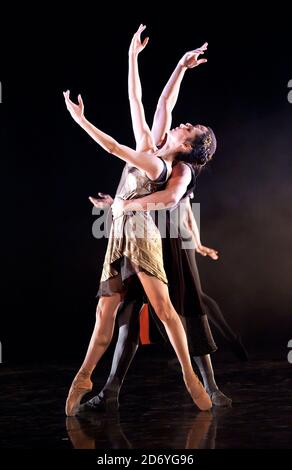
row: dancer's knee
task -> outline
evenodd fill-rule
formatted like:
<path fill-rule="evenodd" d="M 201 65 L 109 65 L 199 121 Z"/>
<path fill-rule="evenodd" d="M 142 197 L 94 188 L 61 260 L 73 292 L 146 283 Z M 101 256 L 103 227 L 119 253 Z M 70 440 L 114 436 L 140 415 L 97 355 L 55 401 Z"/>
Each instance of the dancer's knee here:
<path fill-rule="evenodd" d="M 96 309 L 96 316 L 97 320 L 101 320 L 100 319 L 105 317 L 109 318 L 110 317 L 114 318 L 116 314 L 116 310 L 118 305 L 120 301 L 120 297 L 118 296 L 114 296 L 114 295 L 110 297 L 100 297 Z"/>
<path fill-rule="evenodd" d="M 111 336 L 110 336 L 107 334 L 103 334 L 99 332 L 99 333 L 96 339 L 96 342 L 100 347 L 107 348 L 111 340 Z"/>
<path fill-rule="evenodd" d="M 101 318 L 104 310 L 103 307 L 102 299 L 101 301 L 100 299 L 96 307 L 96 318 L 97 320 Z"/>
<path fill-rule="evenodd" d="M 167 324 L 171 322 L 176 319 L 177 315 L 170 301 L 170 299 L 164 298 L 159 298 L 158 300 L 157 298 L 153 307 L 157 315 L 162 322 Z"/>

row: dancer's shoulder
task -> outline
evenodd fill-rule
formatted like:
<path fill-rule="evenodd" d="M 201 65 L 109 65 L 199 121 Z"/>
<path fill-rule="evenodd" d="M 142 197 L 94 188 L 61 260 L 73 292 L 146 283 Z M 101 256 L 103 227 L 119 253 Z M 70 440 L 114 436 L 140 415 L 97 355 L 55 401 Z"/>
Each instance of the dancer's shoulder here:
<path fill-rule="evenodd" d="M 179 176 L 192 177 L 193 172 L 192 171 L 191 165 L 188 165 L 187 163 L 180 161 L 179 160 L 172 168 L 172 175 L 175 176 Z"/>

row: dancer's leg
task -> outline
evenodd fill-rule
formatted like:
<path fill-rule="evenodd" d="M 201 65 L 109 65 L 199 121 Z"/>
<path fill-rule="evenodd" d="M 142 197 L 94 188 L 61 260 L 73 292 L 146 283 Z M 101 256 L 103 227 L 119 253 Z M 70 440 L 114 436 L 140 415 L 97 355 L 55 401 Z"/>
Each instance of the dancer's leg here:
<path fill-rule="evenodd" d="M 88 348 L 85 358 L 79 371 L 84 371 L 91 375 L 96 365 L 108 347 L 111 341 L 113 335 L 115 319 L 117 311 L 117 308 L 121 300 L 120 294 L 114 294 L 109 297 L 100 297 L 96 311 L 96 320 L 95 325 Z"/>
<path fill-rule="evenodd" d="M 139 342 L 139 315 L 143 304 L 143 300 L 132 300 L 122 302 L 118 310 L 117 319 L 119 326 L 119 333 L 117 342 L 114 353 L 110 374 L 106 383 L 100 393 L 87 402 L 80 405 L 78 413 L 89 411 L 101 411 L 118 408 L 118 400 L 119 392 L 128 369 L 138 348 Z"/>
<path fill-rule="evenodd" d="M 141 271 L 138 275 L 145 292 L 157 315 L 164 325 L 170 341 L 176 353 L 182 368 L 183 375 L 186 386 L 194 401 L 198 405 L 200 409 L 210 409 L 212 405 L 209 397 L 202 385 L 199 381 L 193 370 L 189 353 L 186 335 L 182 324 L 177 313 L 174 308 L 170 300 L 167 285 L 155 277 Z"/>
<path fill-rule="evenodd" d="M 204 385 L 211 399 L 213 404 L 217 406 L 231 406 L 232 400 L 223 394 L 219 389 L 216 383 L 210 355 L 206 355 L 204 356 L 195 356 L 194 359 L 198 367 L 203 380 Z"/>
<path fill-rule="evenodd" d="M 105 352 L 111 341 L 114 328 L 114 323 L 118 305 L 119 305 L 121 299 L 119 294 L 114 294 L 110 297 L 101 297 L 99 300 L 96 311 L 96 320 L 95 325 L 88 348 L 85 358 L 80 368 L 73 381 L 67 398 L 65 411 L 68 417 L 76 414 L 80 401 L 84 395 L 92 389 L 92 383 L 90 379 L 92 373 L 97 363 Z"/>
<path fill-rule="evenodd" d="M 119 308 L 118 316 L 119 332 L 118 339 L 113 358 L 110 374 L 108 379 L 104 387 L 104 390 L 113 391 L 118 394 L 128 369 L 138 348 L 140 327 L 139 322 L 140 318 L 139 317 L 140 311 L 143 305 L 143 301 L 124 301 Z"/>

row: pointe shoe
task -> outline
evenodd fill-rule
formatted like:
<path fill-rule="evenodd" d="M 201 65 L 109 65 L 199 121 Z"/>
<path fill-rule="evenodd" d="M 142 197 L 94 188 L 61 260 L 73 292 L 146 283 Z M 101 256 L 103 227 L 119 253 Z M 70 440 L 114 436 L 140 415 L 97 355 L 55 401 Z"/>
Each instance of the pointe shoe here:
<path fill-rule="evenodd" d="M 88 401 L 80 405 L 77 412 L 78 415 L 89 412 L 108 412 L 108 413 L 117 411 L 119 407 L 119 403 L 117 394 L 108 394 L 106 391 L 102 392 L 94 397 Z"/>
<path fill-rule="evenodd" d="M 212 392 L 208 392 L 211 399 L 213 405 L 219 407 L 231 407 L 232 405 L 232 399 L 228 397 L 224 394 L 218 389 Z"/>
<path fill-rule="evenodd" d="M 212 407 L 212 402 L 202 383 L 200 381 L 198 377 L 194 374 L 193 379 L 191 384 L 185 380 L 185 384 L 187 389 L 191 396 L 194 402 L 200 410 L 205 411 L 210 410 Z"/>
<path fill-rule="evenodd" d="M 91 391 L 93 386 L 92 382 L 89 377 L 84 375 L 80 373 L 75 378 L 73 381 L 69 391 L 68 396 L 66 401 L 65 412 L 67 416 L 75 416 L 78 410 L 81 400 L 85 394 Z"/>

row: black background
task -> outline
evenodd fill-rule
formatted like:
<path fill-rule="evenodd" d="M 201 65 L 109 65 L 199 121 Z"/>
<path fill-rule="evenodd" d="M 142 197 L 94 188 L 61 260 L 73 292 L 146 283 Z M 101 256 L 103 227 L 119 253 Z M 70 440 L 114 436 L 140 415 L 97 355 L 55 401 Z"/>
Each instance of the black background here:
<path fill-rule="evenodd" d="M 288 101 L 288 82 L 292 77 L 292 41 L 287 12 L 279 6 L 268 12 L 266 8 L 255 15 L 254 10 L 240 5 L 217 12 L 209 5 L 184 3 L 164 6 L 160 15 L 150 6 L 129 13 L 125 8 L 108 5 L 107 13 L 99 11 L 99 5 L 72 7 L 64 14 L 44 7 L 31 13 L 15 8 L 15 12 L 3 15 L 3 22 L 0 76 L 3 102 L 0 106 L 2 197 L 2 301 L 0 338 L 5 362 L 11 361 L 82 358 L 94 319 L 97 288 L 107 240 L 96 240 L 91 233 L 94 218 L 88 197 L 100 191 L 114 193 L 124 164 L 100 149 L 73 121 L 65 108 L 62 91 L 69 88 L 73 98 L 82 93 L 87 118 L 124 144 L 134 146 L 127 95 L 127 52 L 132 35 L 142 21 L 151 40 L 139 59 L 146 116 L 150 124 L 158 97 L 174 66 L 184 52 L 209 41 L 208 63 L 186 73 L 173 117 L 173 126 L 183 122 L 198 122 L 212 126 L 218 138 L 218 149 L 214 160 L 199 180 L 195 200 L 201 204 L 201 237 L 203 243 L 219 250 L 221 256 L 217 262 L 197 256 L 204 290 L 217 299 L 231 325 L 240 332 L 251 351 L 268 347 L 287 354 L 287 342 L 292 336 L 291 304 L 292 171 L 292 105 Z"/>

